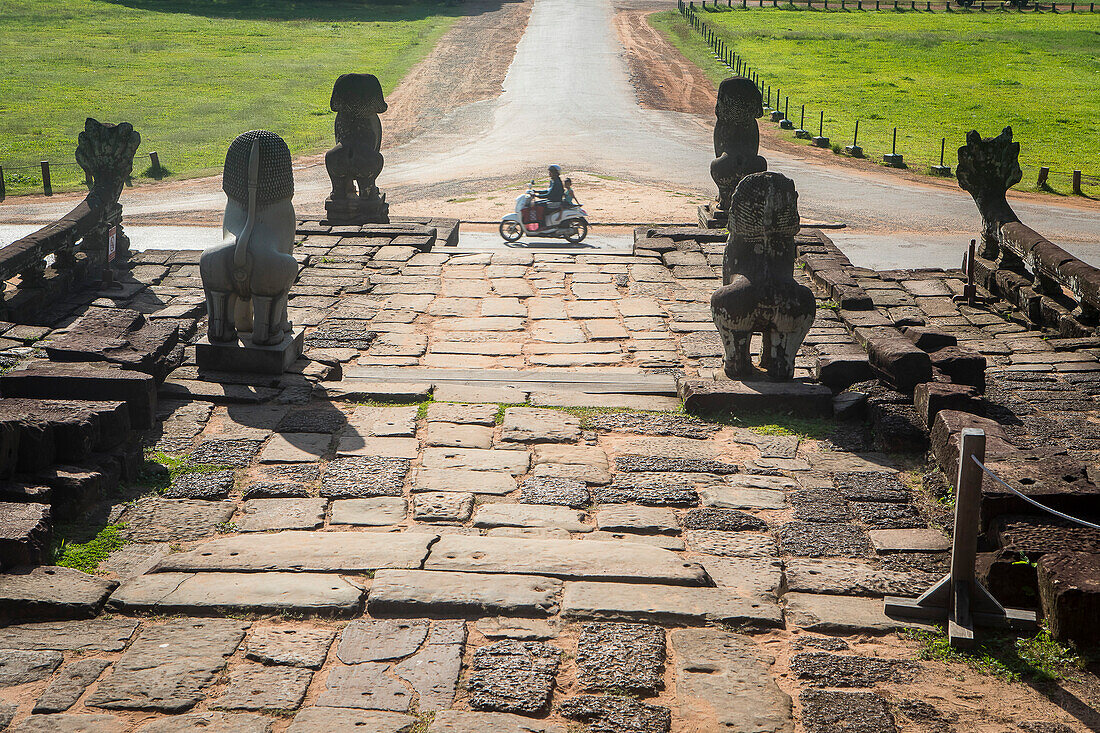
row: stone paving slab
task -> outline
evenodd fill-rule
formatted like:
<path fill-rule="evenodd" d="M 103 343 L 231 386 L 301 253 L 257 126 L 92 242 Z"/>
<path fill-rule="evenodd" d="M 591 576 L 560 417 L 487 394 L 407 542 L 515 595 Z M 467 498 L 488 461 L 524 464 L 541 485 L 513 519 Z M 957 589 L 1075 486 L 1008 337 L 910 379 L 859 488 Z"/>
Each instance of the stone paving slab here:
<path fill-rule="evenodd" d="M 426 469 L 461 469 L 477 471 L 496 471 L 508 473 L 515 476 L 525 473 L 529 466 L 529 457 L 526 451 L 518 450 L 498 450 L 447 448 L 426 448 L 422 455 L 422 466 Z"/>
<path fill-rule="evenodd" d="M 368 595 L 367 608 L 372 616 L 462 616 L 467 614 L 548 617 L 557 611 L 563 582 L 555 578 L 504 573 L 490 575 L 411 570 L 379 570 L 375 575 Z"/>
<path fill-rule="evenodd" d="M 88 706 L 112 709 L 182 712 L 188 710 L 203 698 L 203 690 L 210 685 L 243 638 L 247 623 L 228 620 L 181 620 L 144 628 L 138 638 L 115 664 L 112 673 L 102 681 L 87 700 Z"/>
<path fill-rule="evenodd" d="M 332 502 L 330 521 L 332 525 L 387 526 L 397 524 L 405 519 L 407 510 L 405 497 L 374 497 L 376 498 L 336 500 Z"/>
<path fill-rule="evenodd" d="M 66 567 L 48 566 L 12 568 L 0 576 L 0 621 L 9 623 L 14 622 L 42 620 L 58 620 L 94 617 L 102 608 L 108 596 L 117 585 L 117 581 L 109 580 Z"/>
<path fill-rule="evenodd" d="M 882 633 L 911 628 L 927 628 L 932 625 L 890 618 L 884 613 L 882 601 L 878 599 L 843 596 L 788 592 L 783 597 L 785 618 L 788 628 L 796 627 L 810 632 L 842 634 Z"/>
<path fill-rule="evenodd" d="M 197 549 L 168 555 L 155 567 L 154 572 L 242 571 L 247 572 L 274 571 L 359 572 L 383 568 L 419 568 L 435 535 L 414 533 L 382 534 L 362 532 L 314 532 L 286 531 L 260 535 L 243 535 L 216 539 L 199 545 Z"/>
<path fill-rule="evenodd" d="M 318 706 L 305 709 L 299 712 L 287 729 L 287 733 L 332 733 L 336 731 L 361 729 L 373 733 L 411 733 L 417 719 L 407 715 L 386 712 L 348 709 Z"/>
<path fill-rule="evenodd" d="M 49 677 L 58 667 L 61 663 L 63 658 L 61 654 L 55 651 L 32 651 L 14 649 L 6 650 L 0 658 L 0 687 L 10 687 L 37 681 Z"/>
<path fill-rule="evenodd" d="M 295 667 L 271 667 L 255 664 L 245 664 L 231 670 L 229 685 L 223 694 L 211 701 L 211 707 L 226 710 L 296 710 L 303 701 L 313 673 L 308 670 Z"/>
<path fill-rule="evenodd" d="M 566 507 L 532 504 L 486 503 L 478 506 L 473 518 L 473 526 L 481 528 L 507 527 L 556 528 L 571 532 L 590 532 L 595 528 L 590 524 L 585 523 L 586 516 L 584 512 L 570 509 Z"/>
<path fill-rule="evenodd" d="M 336 634 L 336 630 L 331 628 L 320 628 L 298 627 L 287 624 L 262 627 L 254 627 L 247 642 L 246 658 L 265 664 L 286 665 L 317 670 L 323 665 Z"/>
<path fill-rule="evenodd" d="M 351 615 L 359 610 L 363 591 L 337 575 L 316 573 L 308 575 L 280 572 L 238 573 L 213 572 L 193 573 L 158 572 L 128 580 L 112 595 L 109 604 L 112 609 L 126 612 L 149 611 L 166 613 L 193 612 L 199 613 L 244 611 L 256 613 L 294 613 L 314 615 Z"/>
<path fill-rule="evenodd" d="M 123 728 L 123 721 L 116 716 L 103 714 L 66 714 L 64 715 L 32 715 L 8 729 L 12 733 L 116 733 Z"/>
<path fill-rule="evenodd" d="M 268 498 L 248 500 L 242 504 L 239 517 L 233 522 L 239 532 L 259 532 L 279 530 L 304 530 L 320 528 L 323 524 L 327 500 L 315 498 Z"/>
<path fill-rule="evenodd" d="M 435 491 L 447 491 L 496 495 L 504 495 L 516 490 L 517 484 L 515 479 L 508 471 L 486 471 L 448 468 L 442 469 L 419 468 L 414 476 L 412 492 Z"/>
<path fill-rule="evenodd" d="M 670 645 L 675 653 L 678 719 L 694 721 L 705 730 L 722 730 L 751 732 L 794 733 L 791 698 L 777 686 L 769 670 L 774 660 L 759 650 L 750 638 L 711 628 L 700 629 L 675 629 L 670 634 Z"/>
<path fill-rule="evenodd" d="M 591 620 L 655 621 L 665 623 L 701 624 L 706 622 L 744 624 L 759 628 L 780 627 L 783 622 L 783 615 L 775 599 L 762 596 L 746 596 L 727 588 L 702 588 L 621 582 L 617 583 L 577 581 L 566 583 L 562 600 L 562 617 L 568 619 Z"/>
<path fill-rule="evenodd" d="M 186 733 L 197 730 L 217 731 L 221 733 L 270 733 L 273 720 L 267 717 L 248 713 L 229 713 L 213 711 L 165 717 L 138 728 L 138 733 Z"/>
<path fill-rule="evenodd" d="M 427 733 L 567 733 L 564 725 L 508 714 L 446 710 L 438 713 L 427 729 Z"/>
<path fill-rule="evenodd" d="M 416 621 L 361 619 L 349 623 L 342 632 L 337 647 L 337 656 L 344 664 L 356 664 L 364 662 L 379 662 L 408 656 L 417 650 L 427 637 L 429 628 L 428 621 Z"/>
<path fill-rule="evenodd" d="M 706 575 L 701 566 L 664 549 L 639 544 L 603 542 L 579 542 L 571 540 L 529 540 L 493 537 L 469 537 L 448 535 L 443 537 L 433 547 L 424 568 L 430 570 L 450 570 L 464 572 L 548 575 L 565 579 L 583 579 L 617 581 L 641 581 L 685 585 L 705 585 Z"/>
<path fill-rule="evenodd" d="M 98 618 L 89 620 L 35 623 L 0 628 L 0 648 L 31 650 L 52 650 L 92 652 L 109 652 L 122 651 L 139 625 L 137 621 L 117 618 Z"/>
<path fill-rule="evenodd" d="M 73 661 L 66 665 L 44 690 L 35 704 L 32 713 L 63 713 L 75 704 L 90 684 L 94 682 L 110 664 L 108 659 L 86 658 Z"/>
<path fill-rule="evenodd" d="M 328 674 L 325 684 L 325 688 L 316 701 L 319 706 L 408 712 L 413 702 L 411 692 L 397 679 L 386 675 L 387 664 L 370 662 L 365 662 L 360 664 L 334 667 Z"/>

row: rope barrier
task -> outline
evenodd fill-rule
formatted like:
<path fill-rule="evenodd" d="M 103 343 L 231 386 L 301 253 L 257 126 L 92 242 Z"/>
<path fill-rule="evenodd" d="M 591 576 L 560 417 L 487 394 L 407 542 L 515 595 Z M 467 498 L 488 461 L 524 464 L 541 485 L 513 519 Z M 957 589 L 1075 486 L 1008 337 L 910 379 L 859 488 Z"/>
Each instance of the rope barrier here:
<path fill-rule="evenodd" d="M 1020 498 L 1033 505 L 1053 515 L 1071 522 L 1093 529 L 1100 529 L 1100 525 L 1095 524 L 1066 514 L 1046 506 L 1025 495 L 1014 488 L 990 471 L 975 455 L 970 456 L 983 472 L 989 476 L 1002 486 Z"/>

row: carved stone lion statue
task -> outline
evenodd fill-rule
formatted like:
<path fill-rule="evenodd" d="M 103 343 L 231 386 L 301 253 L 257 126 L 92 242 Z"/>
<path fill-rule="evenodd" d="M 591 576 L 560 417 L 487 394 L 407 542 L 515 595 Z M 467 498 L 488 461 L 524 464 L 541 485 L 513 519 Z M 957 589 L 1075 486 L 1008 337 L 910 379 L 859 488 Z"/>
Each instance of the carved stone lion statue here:
<path fill-rule="evenodd" d="M 763 99 L 760 91 L 750 79 L 740 76 L 725 79 L 719 87 L 715 111 L 717 119 L 714 130 L 714 147 L 716 158 L 710 165 L 711 176 L 719 190 L 715 206 L 716 212 L 724 213 L 729 211 L 731 197 L 735 188 L 745 176 L 767 170 L 767 162 L 759 153 L 759 132 L 757 119 L 763 115 Z"/>
<path fill-rule="evenodd" d="M 723 261 L 723 285 L 711 296 L 712 317 L 722 339 L 725 353 L 724 372 L 732 379 L 739 379 L 754 372 L 750 356 L 750 338 L 755 331 L 763 335 L 763 346 L 760 365 L 773 380 L 789 380 L 793 377 L 795 357 L 815 318 L 816 302 L 810 289 L 794 280 L 795 236 L 801 227 L 794 182 L 779 173 L 763 172 L 746 176 L 733 192 L 729 214 L 730 232 Z"/>
<path fill-rule="evenodd" d="M 340 76 L 334 84 L 330 105 L 336 114 L 335 123 L 336 146 L 326 153 L 325 162 L 332 184 L 332 192 L 326 203 L 327 219 L 334 223 L 388 223 L 388 205 L 376 185 L 376 180 L 383 168 L 384 158 L 380 152 L 382 128 L 379 115 L 388 109 L 378 78 L 371 74 L 348 73 Z"/>
<path fill-rule="evenodd" d="M 228 198 L 223 221 L 223 244 L 204 250 L 200 260 L 200 271 L 209 315 L 208 336 L 211 342 L 235 342 L 241 332 L 250 332 L 251 343 L 257 345 L 278 345 L 292 329 L 287 316 L 287 297 L 298 271 L 298 265 L 292 254 L 296 220 L 291 200 L 294 188 L 290 154 L 286 144 L 277 134 L 263 130 L 253 130 L 237 137 L 228 149 L 223 174 L 223 188 Z"/>

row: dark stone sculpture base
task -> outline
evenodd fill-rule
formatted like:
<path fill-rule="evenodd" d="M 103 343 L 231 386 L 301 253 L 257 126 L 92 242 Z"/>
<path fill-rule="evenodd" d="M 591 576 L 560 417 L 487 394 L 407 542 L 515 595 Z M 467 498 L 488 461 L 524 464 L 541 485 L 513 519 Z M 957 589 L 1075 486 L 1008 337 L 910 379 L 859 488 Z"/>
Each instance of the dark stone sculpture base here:
<path fill-rule="evenodd" d="M 226 343 L 212 342 L 206 336 L 196 344 L 196 358 L 198 367 L 203 370 L 242 373 L 281 374 L 303 354 L 304 328 L 296 326 L 291 333 L 286 335 L 281 343 L 268 346 L 259 346 L 242 339 Z"/>
<path fill-rule="evenodd" d="M 902 154 L 890 153 L 892 154 L 884 154 L 883 160 L 886 165 L 897 168 L 906 168 Z"/>
<path fill-rule="evenodd" d="M 698 219 L 701 227 L 708 229 L 726 229 L 728 222 L 728 212 L 721 211 L 716 208 L 714 202 L 698 206 Z"/>
<path fill-rule="evenodd" d="M 325 201 L 326 219 L 320 223 L 328 225 L 386 224 L 390 222 L 388 204 L 385 200 L 385 193 L 379 197 L 365 201 L 358 199 L 349 199 L 342 201 L 335 201 L 330 198 Z"/>

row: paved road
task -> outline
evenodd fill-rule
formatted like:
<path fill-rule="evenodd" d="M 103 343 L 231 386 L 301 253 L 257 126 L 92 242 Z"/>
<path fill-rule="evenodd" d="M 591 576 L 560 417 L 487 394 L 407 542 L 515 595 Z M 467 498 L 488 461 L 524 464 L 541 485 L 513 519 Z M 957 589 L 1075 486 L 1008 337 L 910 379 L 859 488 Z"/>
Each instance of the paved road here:
<path fill-rule="evenodd" d="M 712 155 L 709 123 L 687 114 L 641 109 L 630 82 L 622 47 L 612 27 L 613 0 L 536 0 L 528 23 L 498 99 L 466 105 L 441 119 L 431 132 L 386 153 L 388 163 L 381 182 L 394 201 L 470 181 L 514 181 L 539 172 L 545 162 L 686 190 L 713 191 L 707 170 Z M 970 197 L 962 191 L 909 182 L 883 172 L 821 166 L 812 160 L 765 150 L 772 169 L 793 177 L 799 190 L 801 213 L 807 218 L 844 221 L 850 226 L 849 244 L 853 261 L 870 266 L 956 265 L 964 244 L 978 228 L 979 218 Z M 1014 204 L 1023 221 L 1083 257 L 1100 265 L 1100 210 L 1026 201 Z M 124 203 L 130 215 L 221 209 L 224 199 L 214 178 L 165 194 L 152 187 L 126 193 Z M 323 165 L 298 170 L 296 204 L 301 211 L 318 210 L 329 188 Z M 48 220 L 64 213 L 67 204 L 52 202 L 11 207 L 7 218 Z M 685 209 L 684 218 L 690 220 L 694 213 Z"/>

